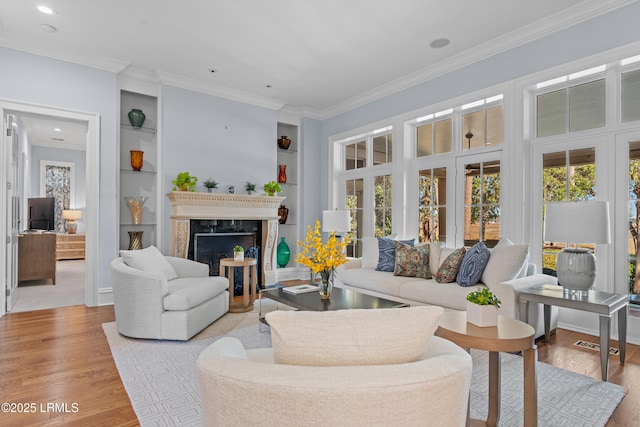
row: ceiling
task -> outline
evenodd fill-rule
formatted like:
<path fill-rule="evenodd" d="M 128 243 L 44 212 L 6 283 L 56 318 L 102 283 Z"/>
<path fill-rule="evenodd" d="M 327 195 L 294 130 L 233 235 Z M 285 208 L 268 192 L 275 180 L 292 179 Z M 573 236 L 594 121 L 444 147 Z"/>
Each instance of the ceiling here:
<path fill-rule="evenodd" d="M 527 1 L 499 0 L 449 0 L 445 1 L 399 0 L 388 2 L 365 0 L 269 0 L 192 0 L 185 2 L 166 0 L 117 0 L 101 1 L 47 0 L 0 0 L 0 45 L 118 72 L 133 70 L 150 73 L 164 83 L 278 109 L 285 106 L 303 111 L 311 117 L 324 118 L 515 46 L 629 3 L 635 0 L 547 0 Z M 442 48 L 431 48 L 432 42 L 444 38 L 451 42 Z M 47 15 L 37 10 L 38 5 L 47 5 L 55 13 Z"/>

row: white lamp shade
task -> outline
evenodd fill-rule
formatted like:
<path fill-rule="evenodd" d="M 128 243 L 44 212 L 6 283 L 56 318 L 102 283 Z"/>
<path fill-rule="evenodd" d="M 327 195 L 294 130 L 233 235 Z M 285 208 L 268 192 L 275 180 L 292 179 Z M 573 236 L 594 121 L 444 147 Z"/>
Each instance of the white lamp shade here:
<path fill-rule="evenodd" d="M 323 213 L 323 217 L 322 226 L 323 232 L 343 232 L 350 231 L 350 216 L 348 210 L 324 210 Z"/>
<path fill-rule="evenodd" d="M 82 217 L 82 211 L 80 210 L 63 210 L 62 214 L 62 218 L 65 219 L 73 221 L 77 219 L 81 219 Z"/>
<path fill-rule="evenodd" d="M 605 244 L 610 243 L 610 231 L 609 204 L 605 201 L 580 201 L 576 202 L 561 202 L 547 203 L 544 225 L 544 237 L 546 241 L 555 242 Z"/>

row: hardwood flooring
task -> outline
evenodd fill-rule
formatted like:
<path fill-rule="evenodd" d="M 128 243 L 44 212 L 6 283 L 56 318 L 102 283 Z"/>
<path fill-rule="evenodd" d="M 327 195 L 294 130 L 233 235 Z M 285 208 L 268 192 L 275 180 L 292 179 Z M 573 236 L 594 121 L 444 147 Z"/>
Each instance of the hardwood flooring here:
<path fill-rule="evenodd" d="M 115 320 L 113 306 L 95 307 L 74 306 L 47 310 L 8 314 L 0 320 L 0 403 L 8 402 L 12 410 L 19 410 L 23 412 L 0 412 L 0 426 L 137 426 L 138 422 L 111 355 L 101 324 Z M 560 329 L 552 338 L 550 346 L 539 342 L 538 360 L 595 378 L 600 379 L 599 352 L 579 348 L 573 345 L 578 340 L 597 342 L 596 337 Z M 640 346 L 628 345 L 625 366 L 619 365 L 616 355 L 610 358 L 609 381 L 625 386 L 628 392 L 607 425 L 611 427 L 640 426 Z"/>

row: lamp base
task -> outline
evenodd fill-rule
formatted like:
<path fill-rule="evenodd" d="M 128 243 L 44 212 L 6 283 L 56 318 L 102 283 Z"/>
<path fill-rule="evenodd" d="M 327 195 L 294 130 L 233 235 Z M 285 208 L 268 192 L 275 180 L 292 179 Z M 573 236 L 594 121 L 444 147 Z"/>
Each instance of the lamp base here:
<path fill-rule="evenodd" d="M 68 234 L 76 234 L 77 230 L 77 223 L 74 221 L 69 221 L 69 223 L 67 225 L 67 230 Z"/>
<path fill-rule="evenodd" d="M 595 257 L 590 250 L 582 248 L 565 248 L 558 254 L 556 268 L 558 282 L 564 289 L 565 294 L 580 296 L 587 294 L 589 289 L 593 287 L 595 280 L 596 270 Z"/>

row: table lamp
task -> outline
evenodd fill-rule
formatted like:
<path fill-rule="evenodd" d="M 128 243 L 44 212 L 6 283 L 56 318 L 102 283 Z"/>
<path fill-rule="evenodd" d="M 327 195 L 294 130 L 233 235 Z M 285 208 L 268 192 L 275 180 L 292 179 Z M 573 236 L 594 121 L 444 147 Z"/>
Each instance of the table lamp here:
<path fill-rule="evenodd" d="M 75 221 L 82 218 L 82 210 L 62 210 L 62 219 L 68 220 L 67 229 L 68 234 L 76 234 L 77 228 L 77 224 Z"/>
<path fill-rule="evenodd" d="M 334 232 L 337 234 L 341 232 L 346 232 L 350 231 L 350 216 L 348 210 L 339 210 L 324 210 L 323 213 L 322 227 L 322 231 L 330 233 Z"/>
<path fill-rule="evenodd" d="M 609 204 L 605 201 L 580 201 L 576 202 L 561 202 L 547 203 L 544 227 L 544 241 L 574 243 L 576 247 L 566 247 L 558 254 L 556 268 L 558 282 L 567 294 L 582 295 L 592 288 L 595 280 L 596 267 L 594 254 L 588 248 L 578 248 L 576 243 L 601 244 L 610 244 Z"/>

